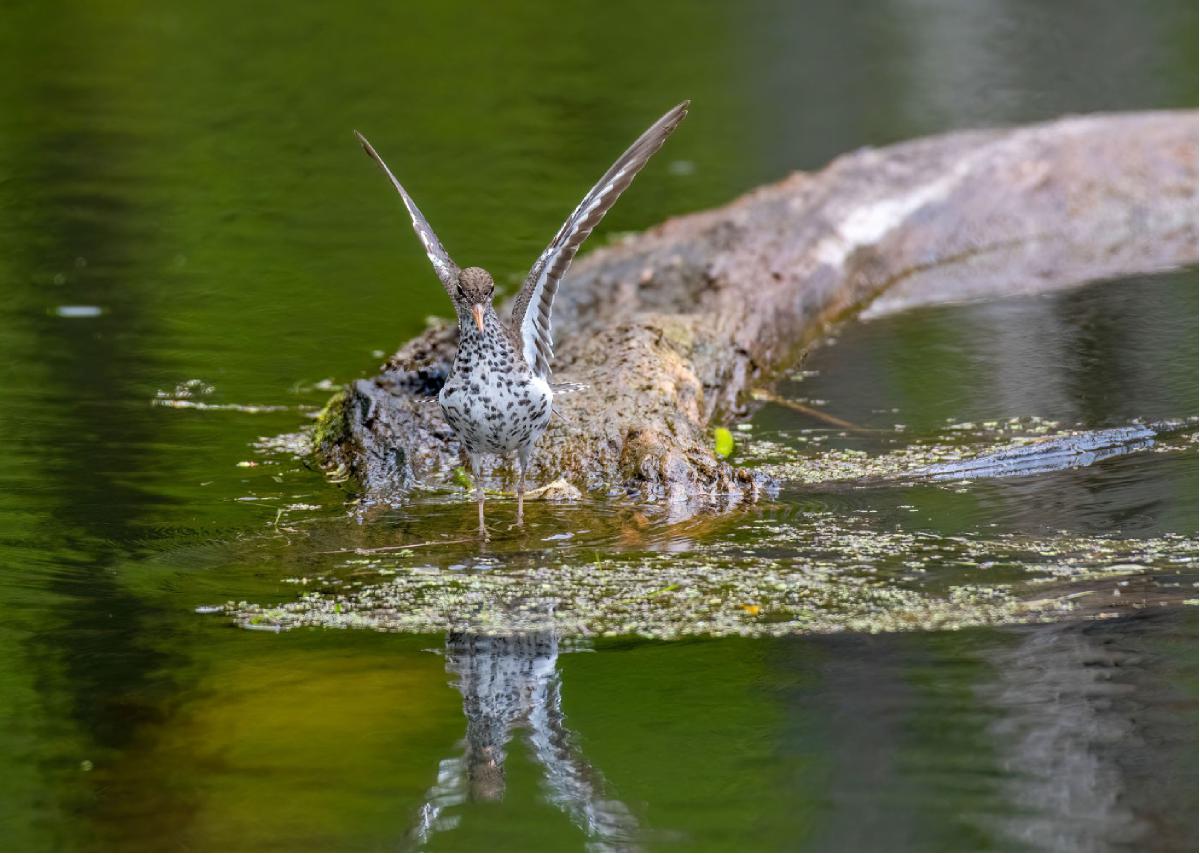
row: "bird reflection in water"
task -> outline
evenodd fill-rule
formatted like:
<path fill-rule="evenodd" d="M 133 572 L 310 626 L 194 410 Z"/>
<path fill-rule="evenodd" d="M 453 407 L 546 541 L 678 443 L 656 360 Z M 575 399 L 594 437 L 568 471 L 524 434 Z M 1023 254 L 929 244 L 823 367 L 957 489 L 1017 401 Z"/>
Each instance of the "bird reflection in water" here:
<path fill-rule="evenodd" d="M 441 761 L 436 784 L 428 791 L 412 833 L 413 843 L 423 846 L 434 832 L 456 827 L 462 818 L 447 811 L 469 802 L 490 802 L 502 800 L 506 789 L 505 760 L 509 743 L 517 729 L 542 770 L 546 798 L 587 835 L 589 849 L 616 850 L 633 848 L 638 824 L 625 804 L 607 796 L 603 778 L 582 755 L 577 737 L 565 726 L 561 703 L 561 679 L 556 667 L 560 644 L 556 633 L 547 631 L 500 637 L 463 633 L 448 633 L 445 651 L 447 671 L 457 676 L 454 684 L 462 693 L 467 726 L 461 755 Z"/>

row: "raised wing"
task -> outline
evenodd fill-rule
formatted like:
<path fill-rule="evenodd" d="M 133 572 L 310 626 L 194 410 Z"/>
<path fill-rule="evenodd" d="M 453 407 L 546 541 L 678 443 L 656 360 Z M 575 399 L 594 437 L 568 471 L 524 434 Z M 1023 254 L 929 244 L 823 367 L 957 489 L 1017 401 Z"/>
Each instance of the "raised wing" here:
<path fill-rule="evenodd" d="M 513 307 L 513 327 L 519 338 L 526 363 L 540 377 L 547 378 L 552 355 L 551 310 L 559 282 L 569 267 L 581 245 L 637 174 L 685 117 L 690 102 L 685 101 L 667 113 L 637 139 L 585 196 L 535 263 Z"/>
<path fill-rule="evenodd" d="M 459 269 L 449 256 L 425 218 L 408 193 L 365 137 L 356 130 L 355 135 L 365 151 L 385 173 L 401 197 L 410 216 L 414 230 L 419 238 L 438 277 L 453 301 L 458 278 Z"/>

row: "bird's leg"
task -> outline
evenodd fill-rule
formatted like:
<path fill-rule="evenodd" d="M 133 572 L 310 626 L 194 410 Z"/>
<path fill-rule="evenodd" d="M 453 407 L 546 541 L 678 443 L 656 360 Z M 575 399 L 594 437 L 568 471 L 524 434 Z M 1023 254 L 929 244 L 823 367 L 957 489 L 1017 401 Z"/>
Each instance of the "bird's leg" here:
<path fill-rule="evenodd" d="M 481 457 L 473 453 L 470 457 L 473 478 L 475 482 L 478 511 L 479 530 L 480 536 L 483 541 L 489 540 L 488 532 L 485 524 L 484 513 L 484 508 L 485 496 L 482 482 L 481 467 Z"/>
<path fill-rule="evenodd" d="M 517 451 L 516 459 L 518 476 L 516 489 L 518 505 L 515 526 L 522 527 L 524 523 L 523 510 L 523 504 L 525 488 L 525 478 L 529 460 L 529 449 L 525 448 Z"/>

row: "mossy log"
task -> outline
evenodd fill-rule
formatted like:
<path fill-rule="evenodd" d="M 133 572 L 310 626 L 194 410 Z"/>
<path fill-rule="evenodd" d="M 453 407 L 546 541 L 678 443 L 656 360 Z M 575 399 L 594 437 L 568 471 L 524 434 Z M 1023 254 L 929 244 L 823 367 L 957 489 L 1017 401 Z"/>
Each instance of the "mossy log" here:
<path fill-rule="evenodd" d="M 877 314 L 930 303 L 1041 291 L 1116 276 L 1171 268 L 1197 261 L 1197 113 L 1190 111 L 1083 116 L 1013 129 L 960 132 L 847 154 L 816 174 L 798 173 L 716 209 L 677 218 L 580 258 L 560 290 L 555 308 L 556 382 L 580 382 L 586 388 L 555 400 L 557 416 L 537 447 L 531 475 L 534 482 L 563 478 L 583 490 L 621 491 L 674 502 L 724 496 L 726 501 L 755 496 L 765 483 L 761 475 L 729 465 L 715 456 L 710 424 L 746 414 L 752 387 L 769 384 L 827 324 L 859 311 Z M 449 484 L 460 459 L 457 444 L 431 397 L 437 394 L 455 352 L 457 330 L 447 321 L 405 344 L 374 378 L 357 381 L 332 401 L 319 422 L 315 444 L 321 465 L 350 475 L 368 500 L 394 502 L 415 486 Z"/>

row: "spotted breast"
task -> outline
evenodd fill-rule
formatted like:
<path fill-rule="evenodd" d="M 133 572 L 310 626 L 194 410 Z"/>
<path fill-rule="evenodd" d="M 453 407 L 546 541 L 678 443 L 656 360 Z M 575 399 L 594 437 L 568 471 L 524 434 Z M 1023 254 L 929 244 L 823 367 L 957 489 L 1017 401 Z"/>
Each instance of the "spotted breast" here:
<path fill-rule="evenodd" d="M 469 453 L 501 454 L 530 449 L 547 427 L 551 416 L 552 392 L 546 380 L 535 375 L 517 354 L 507 331 L 493 312 L 485 319 L 483 333 L 470 324 L 461 326 L 459 348 L 449 376 L 439 396 L 439 402 L 445 418 Z"/>

